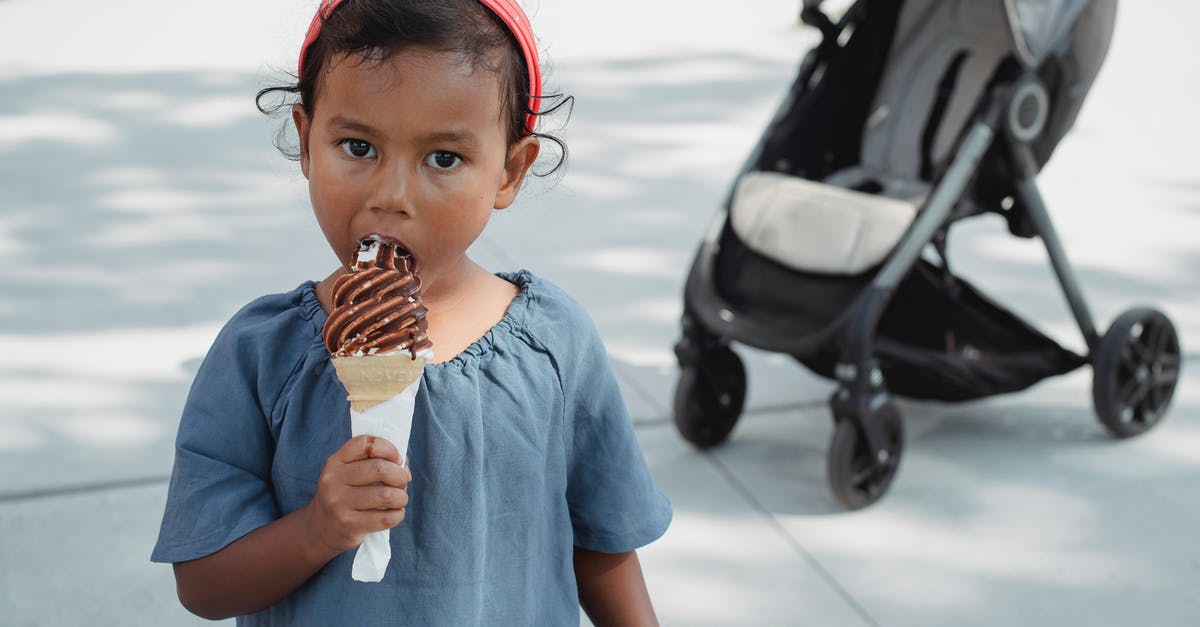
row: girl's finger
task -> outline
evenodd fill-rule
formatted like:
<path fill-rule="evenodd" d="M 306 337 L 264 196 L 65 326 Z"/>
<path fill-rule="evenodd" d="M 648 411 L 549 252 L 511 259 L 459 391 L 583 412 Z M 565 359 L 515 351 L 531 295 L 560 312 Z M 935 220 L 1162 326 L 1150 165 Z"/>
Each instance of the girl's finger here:
<path fill-rule="evenodd" d="M 385 485 L 379 486 L 365 486 L 355 489 L 347 499 L 347 505 L 360 512 L 387 509 L 402 509 L 408 505 L 408 496 L 405 490 Z"/>
<path fill-rule="evenodd" d="M 361 459 L 345 465 L 343 477 L 346 485 L 355 486 L 366 486 L 381 484 L 399 488 L 406 487 L 411 477 L 407 470 L 395 462 L 381 458 L 373 458 L 369 459 Z"/>
<path fill-rule="evenodd" d="M 398 525 L 405 519 L 406 513 L 406 508 L 398 508 L 400 509 L 379 510 L 367 512 L 360 512 L 364 515 L 365 523 L 365 527 L 370 531 L 380 531 L 390 529 Z"/>
<path fill-rule="evenodd" d="M 340 449 L 338 457 L 343 463 L 350 463 L 360 460 L 374 458 L 380 458 L 398 463 L 400 459 L 400 452 L 391 442 L 384 438 L 370 435 L 363 435 L 351 439 Z"/>
<path fill-rule="evenodd" d="M 376 509 L 360 511 L 353 511 L 347 514 L 345 521 L 347 527 L 355 535 L 389 529 L 397 525 L 404 520 L 406 511 L 403 507 L 396 509 Z"/>

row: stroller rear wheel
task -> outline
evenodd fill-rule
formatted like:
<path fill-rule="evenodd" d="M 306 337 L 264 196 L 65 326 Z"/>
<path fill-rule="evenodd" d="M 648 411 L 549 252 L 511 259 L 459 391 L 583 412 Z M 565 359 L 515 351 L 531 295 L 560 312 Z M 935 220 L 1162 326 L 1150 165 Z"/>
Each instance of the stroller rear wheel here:
<path fill-rule="evenodd" d="M 674 420 L 677 428 L 683 437 L 699 448 L 706 449 L 723 442 L 729 435 L 741 414 L 746 394 L 746 373 L 741 360 L 733 350 L 725 345 L 704 350 L 694 362 L 682 365 L 674 399 Z"/>
<path fill-rule="evenodd" d="M 827 477 L 830 488 L 837 500 L 849 509 L 860 509 L 873 503 L 886 493 L 898 469 L 903 449 L 903 428 L 901 416 L 890 399 L 872 413 L 869 419 L 882 421 L 882 431 L 885 437 L 885 447 L 873 455 L 860 425 L 853 419 L 841 419 L 837 421 L 827 458 Z"/>
<path fill-rule="evenodd" d="M 1103 337 L 1093 357 L 1093 400 L 1099 420 L 1115 438 L 1126 438 L 1140 434 L 1152 428 L 1162 417 L 1171 400 L 1178 379 L 1181 360 L 1179 339 L 1172 323 L 1165 315 L 1154 309 L 1140 308 L 1127 311 L 1117 318 Z"/>

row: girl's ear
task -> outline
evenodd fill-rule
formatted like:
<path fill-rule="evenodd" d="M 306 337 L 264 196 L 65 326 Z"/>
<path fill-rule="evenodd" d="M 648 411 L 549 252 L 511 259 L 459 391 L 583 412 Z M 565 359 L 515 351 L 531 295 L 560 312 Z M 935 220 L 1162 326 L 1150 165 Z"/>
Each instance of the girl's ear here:
<path fill-rule="evenodd" d="M 505 165 L 504 175 L 495 198 L 494 208 L 498 210 L 505 209 L 513 203 L 527 172 L 534 162 L 539 154 L 540 146 L 538 139 L 532 136 L 525 136 L 513 144 L 509 149 Z"/>
<path fill-rule="evenodd" d="M 300 144 L 300 161 L 302 172 L 306 179 L 309 177 L 309 141 L 310 121 L 302 106 L 296 103 L 292 108 L 292 117 L 297 130 Z"/>

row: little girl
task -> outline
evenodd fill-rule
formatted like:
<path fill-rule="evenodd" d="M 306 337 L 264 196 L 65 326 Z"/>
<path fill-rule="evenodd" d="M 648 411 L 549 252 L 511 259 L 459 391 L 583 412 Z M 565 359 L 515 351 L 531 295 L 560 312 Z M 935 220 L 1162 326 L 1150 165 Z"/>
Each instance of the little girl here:
<path fill-rule="evenodd" d="M 526 272 L 493 275 L 465 256 L 494 211 L 510 206 L 540 148 L 535 126 L 542 98 L 535 41 L 527 18 L 513 0 L 324 0 L 302 47 L 293 117 L 300 138 L 299 154 L 315 216 L 341 266 L 325 280 L 254 300 L 223 328 L 197 374 L 182 416 L 166 510 L 152 560 L 173 563 L 181 603 L 208 619 L 239 615 L 239 625 L 578 625 L 581 604 L 595 624 L 656 624 L 635 550 L 663 535 L 671 517 L 669 504 L 651 481 L 599 337 L 586 313 L 557 287 Z M 352 264 L 358 240 L 371 233 L 397 240 L 417 260 L 431 339 L 438 362 L 427 365 L 417 400 L 406 468 L 395 446 L 381 438 L 350 438 L 349 405 L 321 337 L 333 282 Z M 357 583 L 350 577 L 354 551 L 367 533 L 390 528 L 392 559 L 381 583 Z"/>

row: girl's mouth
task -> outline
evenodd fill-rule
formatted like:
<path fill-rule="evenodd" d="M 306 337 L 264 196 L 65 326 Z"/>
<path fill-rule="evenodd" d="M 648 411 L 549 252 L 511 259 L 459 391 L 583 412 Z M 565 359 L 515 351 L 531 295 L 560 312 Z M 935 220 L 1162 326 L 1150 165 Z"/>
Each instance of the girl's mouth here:
<path fill-rule="evenodd" d="M 416 272 L 417 261 L 411 250 L 402 242 L 396 238 L 378 233 L 371 233 L 358 240 L 354 263 L 350 269 L 355 270 L 369 266 L 379 266 L 387 268 L 403 268 L 408 272 Z"/>
<path fill-rule="evenodd" d="M 358 240 L 357 247 L 357 251 L 360 255 L 370 250 L 377 244 L 386 244 L 394 247 L 397 256 L 412 254 L 411 250 L 401 241 L 393 237 L 384 235 L 377 233 L 371 233 Z"/>

